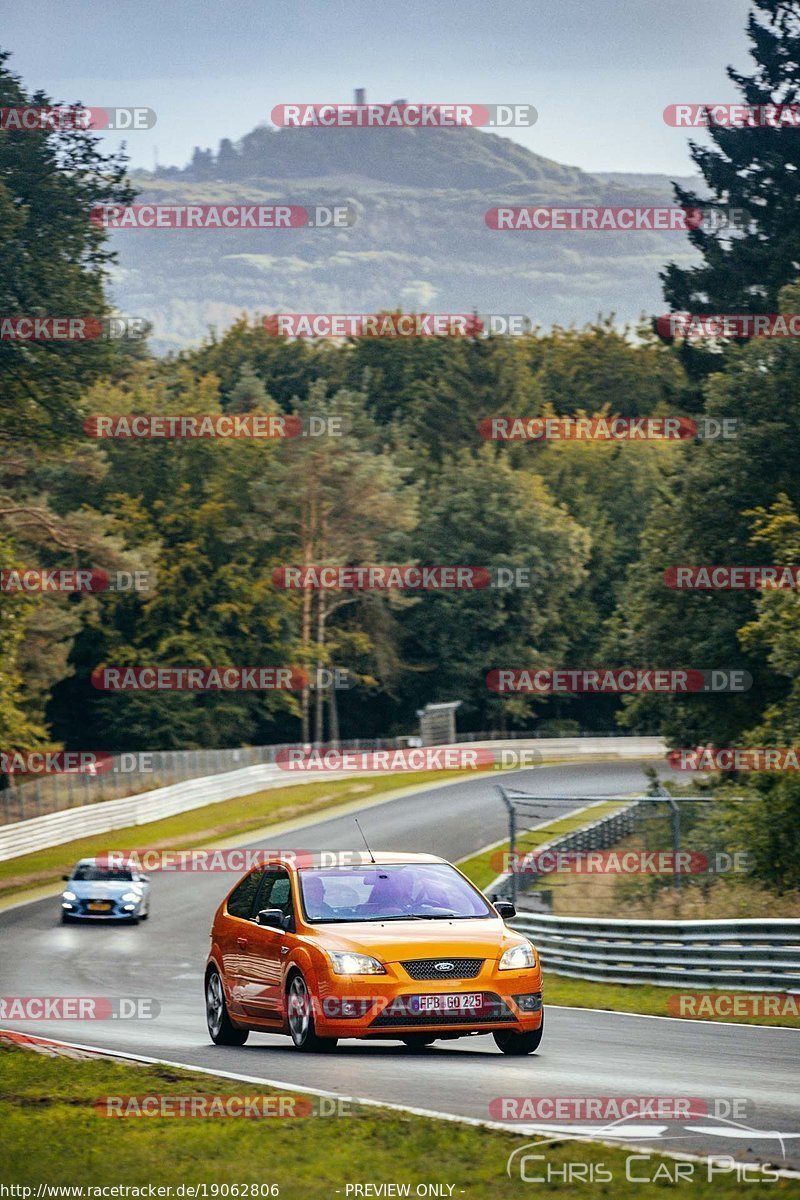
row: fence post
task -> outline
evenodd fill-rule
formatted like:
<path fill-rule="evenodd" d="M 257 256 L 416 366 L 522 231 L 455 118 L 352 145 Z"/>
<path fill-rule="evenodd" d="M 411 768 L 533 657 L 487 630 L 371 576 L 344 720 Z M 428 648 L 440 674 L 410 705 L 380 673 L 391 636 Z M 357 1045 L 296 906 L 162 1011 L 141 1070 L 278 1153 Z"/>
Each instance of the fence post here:
<path fill-rule="evenodd" d="M 516 861 L 515 855 L 516 837 L 516 814 L 514 806 L 504 788 L 500 785 L 496 785 L 496 789 L 500 794 L 508 813 L 509 847 L 509 860 L 512 868 L 510 872 L 511 902 L 516 905 L 517 893 L 517 873 L 515 869 Z"/>

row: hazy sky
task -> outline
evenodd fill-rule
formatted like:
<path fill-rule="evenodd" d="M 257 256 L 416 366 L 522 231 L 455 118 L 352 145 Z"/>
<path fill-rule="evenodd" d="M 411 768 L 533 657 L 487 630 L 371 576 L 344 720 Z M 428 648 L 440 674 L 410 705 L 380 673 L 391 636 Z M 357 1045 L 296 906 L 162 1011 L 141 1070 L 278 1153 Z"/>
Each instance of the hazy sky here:
<path fill-rule="evenodd" d="M 160 163 L 184 165 L 196 144 L 215 147 L 224 135 L 235 139 L 269 118 L 273 105 L 284 102 L 350 101 L 354 87 L 365 86 L 369 100 L 387 101 L 401 97 L 414 100 L 534 104 L 540 114 L 537 126 L 510 135 L 540 154 L 590 170 L 654 171 L 682 175 L 690 170 L 686 132 L 663 125 L 662 112 L 667 103 L 731 101 L 738 96 L 725 74 L 725 65 L 750 66 L 744 27 L 749 0 L 514 0 L 492 4 L 490 0 L 293 0 L 34 0 L 29 4 L 4 5 L 1 46 L 12 51 L 11 65 L 29 87 L 43 86 L 56 100 L 90 105 L 143 105 L 157 110 L 157 126 L 128 136 L 128 149 L 134 166 L 152 167 L 156 150 Z"/>

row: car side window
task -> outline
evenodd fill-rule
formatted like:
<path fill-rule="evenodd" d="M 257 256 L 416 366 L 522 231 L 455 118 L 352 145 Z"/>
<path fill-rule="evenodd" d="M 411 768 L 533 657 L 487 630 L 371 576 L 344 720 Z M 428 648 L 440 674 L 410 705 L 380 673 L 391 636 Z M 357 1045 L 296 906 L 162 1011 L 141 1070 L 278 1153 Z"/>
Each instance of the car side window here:
<path fill-rule="evenodd" d="M 254 902 L 262 880 L 263 872 L 256 870 L 248 875 L 237 887 L 229 897 L 227 903 L 227 911 L 229 915 L 245 919 L 252 919 Z"/>
<path fill-rule="evenodd" d="M 288 873 L 283 870 L 268 874 L 258 901 L 258 909 L 271 908 L 278 908 L 285 916 L 292 915 L 292 905 L 291 886 Z"/>

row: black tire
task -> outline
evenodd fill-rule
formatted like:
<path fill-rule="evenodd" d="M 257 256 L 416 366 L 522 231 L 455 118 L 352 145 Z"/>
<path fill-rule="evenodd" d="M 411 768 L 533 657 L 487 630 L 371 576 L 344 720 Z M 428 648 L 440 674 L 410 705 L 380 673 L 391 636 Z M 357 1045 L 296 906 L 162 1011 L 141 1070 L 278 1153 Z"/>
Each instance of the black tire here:
<path fill-rule="evenodd" d="M 143 921 L 148 919 L 150 914 L 149 913 L 149 909 L 142 914 L 140 914 L 140 918 L 139 919 Z"/>
<path fill-rule="evenodd" d="M 212 1041 L 215 1045 L 240 1046 L 247 1041 L 249 1034 L 248 1029 L 234 1025 L 228 1014 L 222 981 L 216 968 L 211 968 L 206 977 L 206 1017 L 208 1030 Z"/>
<path fill-rule="evenodd" d="M 435 1036 L 431 1036 L 419 1034 L 420 1035 L 409 1035 L 402 1038 L 402 1041 L 409 1051 L 414 1052 L 421 1052 L 429 1046 L 436 1040 Z"/>
<path fill-rule="evenodd" d="M 72 918 L 70 914 L 62 910 L 61 917 L 61 924 L 66 925 L 72 923 Z"/>
<path fill-rule="evenodd" d="M 520 1056 L 527 1055 L 537 1050 L 541 1042 L 544 1029 L 544 1013 L 542 1013 L 542 1020 L 538 1029 L 525 1033 L 519 1033 L 504 1030 L 494 1032 L 493 1036 L 497 1046 L 504 1054 L 512 1056 Z"/>
<path fill-rule="evenodd" d="M 288 980 L 286 998 L 287 1021 L 290 1035 L 296 1049 L 305 1052 L 324 1052 L 336 1048 L 338 1039 L 319 1037 L 316 1033 L 311 996 L 303 976 L 299 971 L 295 971 Z"/>

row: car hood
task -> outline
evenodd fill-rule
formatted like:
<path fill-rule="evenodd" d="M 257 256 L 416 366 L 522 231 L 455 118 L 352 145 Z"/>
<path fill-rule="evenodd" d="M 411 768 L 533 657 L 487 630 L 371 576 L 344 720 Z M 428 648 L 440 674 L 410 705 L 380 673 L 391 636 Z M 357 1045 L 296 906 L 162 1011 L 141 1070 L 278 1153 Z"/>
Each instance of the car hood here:
<path fill-rule="evenodd" d="M 140 884 L 129 881 L 78 881 L 72 880 L 64 884 L 64 890 L 72 891 L 79 899 L 90 898 L 116 898 L 129 891 L 141 894 L 143 890 Z"/>
<path fill-rule="evenodd" d="M 371 954 L 385 962 L 394 962 L 408 959 L 434 957 L 467 957 L 496 958 L 507 948 L 525 940 L 521 935 L 509 929 L 499 917 L 475 920 L 419 920 L 376 922 L 353 922 L 326 925 L 321 923 L 315 927 L 315 942 L 327 950 L 346 950 Z"/>

